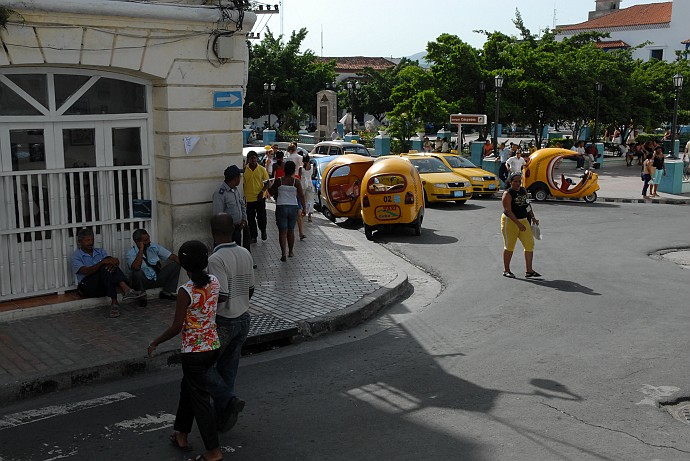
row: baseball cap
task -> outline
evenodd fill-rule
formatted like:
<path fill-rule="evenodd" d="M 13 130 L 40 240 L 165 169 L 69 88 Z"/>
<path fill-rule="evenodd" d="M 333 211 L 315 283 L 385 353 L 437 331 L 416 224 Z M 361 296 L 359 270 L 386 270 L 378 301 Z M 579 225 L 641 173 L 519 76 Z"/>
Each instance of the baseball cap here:
<path fill-rule="evenodd" d="M 227 179 L 232 179 L 241 175 L 242 171 L 240 168 L 235 165 L 231 165 L 225 169 L 224 173 L 224 177 Z"/>

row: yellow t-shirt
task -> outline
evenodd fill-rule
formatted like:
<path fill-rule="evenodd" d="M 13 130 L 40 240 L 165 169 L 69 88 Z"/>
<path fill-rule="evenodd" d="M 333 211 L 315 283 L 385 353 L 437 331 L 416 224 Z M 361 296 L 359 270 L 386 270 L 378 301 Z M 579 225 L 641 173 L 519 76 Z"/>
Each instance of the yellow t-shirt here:
<path fill-rule="evenodd" d="M 255 202 L 259 193 L 260 193 L 264 186 L 263 181 L 268 181 L 269 176 L 266 170 L 263 166 L 259 165 L 253 170 L 247 165 L 245 168 L 243 178 L 243 188 L 245 197 L 247 202 Z"/>

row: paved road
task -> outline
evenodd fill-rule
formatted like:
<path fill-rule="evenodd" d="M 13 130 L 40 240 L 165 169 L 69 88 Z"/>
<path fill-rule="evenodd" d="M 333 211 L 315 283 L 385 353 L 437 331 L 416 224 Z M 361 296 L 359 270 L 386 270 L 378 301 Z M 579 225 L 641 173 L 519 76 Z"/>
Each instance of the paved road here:
<path fill-rule="evenodd" d="M 536 252 L 535 268 L 545 275 L 543 282 L 521 278 L 523 267 L 519 252 L 512 267 L 519 279 L 501 278 L 501 243 L 498 229 L 499 201 L 478 200 L 465 206 L 442 206 L 429 210 L 421 239 L 404 232 L 375 236 L 378 243 L 427 269 L 441 280 L 443 290 L 437 298 L 433 281 L 414 275 L 415 295 L 375 320 L 357 329 L 243 360 L 238 387 L 249 403 L 236 429 L 222 438 L 226 459 L 245 460 L 421 460 L 684 460 L 690 457 L 689 428 L 655 406 L 658 400 L 690 396 L 687 339 L 688 273 L 674 263 L 649 257 L 660 249 L 688 247 L 686 207 L 655 204 L 593 204 L 553 202 L 535 205 L 545 235 Z M 40 399 L 7 407 L 0 428 L 0 458 L 4 461 L 62 459 L 183 459 L 164 443 L 175 405 L 179 370 L 152 380 L 135 380 L 60 394 L 61 405 L 86 401 L 99 406 L 35 422 L 49 401 Z M 101 398 L 122 399 L 105 405 Z"/>

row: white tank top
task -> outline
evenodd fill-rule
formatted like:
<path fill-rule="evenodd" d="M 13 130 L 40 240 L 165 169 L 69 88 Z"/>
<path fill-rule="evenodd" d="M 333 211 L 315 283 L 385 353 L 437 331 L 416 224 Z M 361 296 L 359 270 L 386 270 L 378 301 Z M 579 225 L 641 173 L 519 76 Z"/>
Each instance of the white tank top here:
<path fill-rule="evenodd" d="M 292 180 L 294 185 L 284 185 L 283 181 L 287 177 L 282 177 L 277 180 L 281 182 L 278 188 L 278 196 L 276 200 L 276 206 L 286 205 L 298 206 L 297 193 L 297 189 L 295 185 L 296 181 L 297 181 L 293 176 Z"/>

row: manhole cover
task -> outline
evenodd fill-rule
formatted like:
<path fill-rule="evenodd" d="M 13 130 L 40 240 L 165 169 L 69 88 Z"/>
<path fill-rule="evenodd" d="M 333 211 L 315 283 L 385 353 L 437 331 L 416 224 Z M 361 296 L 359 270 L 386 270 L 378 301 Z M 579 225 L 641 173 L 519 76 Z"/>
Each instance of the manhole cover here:
<path fill-rule="evenodd" d="M 674 418 L 686 424 L 690 425 L 690 402 L 685 402 L 680 404 L 672 406 L 667 407 L 667 409 L 671 414 Z"/>

